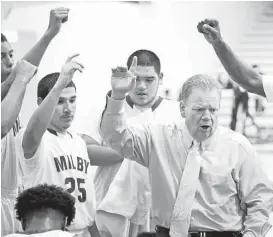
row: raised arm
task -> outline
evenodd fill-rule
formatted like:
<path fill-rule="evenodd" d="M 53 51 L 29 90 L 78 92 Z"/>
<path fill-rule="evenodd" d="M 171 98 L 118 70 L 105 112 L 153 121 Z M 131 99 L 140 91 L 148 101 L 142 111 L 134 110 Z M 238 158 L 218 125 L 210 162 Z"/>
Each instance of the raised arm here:
<path fill-rule="evenodd" d="M 15 79 L 7 95 L 2 102 L 1 107 L 1 112 L 2 116 L 1 121 L 1 139 L 6 136 L 14 124 L 20 112 L 25 92 L 27 85 L 36 72 L 37 68 L 31 64 L 26 61 L 22 60 L 17 63 L 17 64 L 10 76 L 15 78 Z"/>
<path fill-rule="evenodd" d="M 206 39 L 213 47 L 219 59 L 227 72 L 232 79 L 233 80 L 240 85 L 245 89 L 250 92 L 263 96 L 265 96 L 265 92 L 263 87 L 262 76 L 248 65 L 238 58 L 238 57 L 226 43 L 222 38 L 218 21 L 216 20 L 211 20 L 207 19 L 200 22 L 197 27 L 199 32 L 203 34 Z"/>
<path fill-rule="evenodd" d="M 102 137 L 108 144 L 112 148 L 121 156 L 135 161 L 147 167 L 148 167 L 149 163 L 149 157 L 151 145 L 151 141 L 148 129 L 144 127 L 142 129 L 138 129 L 128 126 L 124 117 L 124 106 L 126 93 L 133 89 L 135 86 L 135 78 L 133 74 L 137 64 L 136 56 L 133 60 L 132 65 L 129 72 L 126 68 L 118 68 L 112 71 L 112 80 L 111 78 L 112 92 L 111 97 L 107 96 L 107 105 L 105 110 L 103 113 L 100 126 L 100 132 Z"/>
<path fill-rule="evenodd" d="M 73 76 L 76 71 L 82 72 L 84 66 L 77 62 L 71 60 L 75 57 L 79 55 L 77 54 L 69 58 L 64 65 L 61 72 L 59 77 L 56 83 L 44 100 L 43 100 L 30 119 L 23 137 L 22 146 L 24 151 L 24 155 L 26 159 L 33 157 L 40 143 L 43 136 L 51 121 L 62 90 L 67 86 L 72 79 Z"/>
<path fill-rule="evenodd" d="M 48 28 L 44 34 L 41 38 L 30 50 L 23 58 L 23 60 L 27 61 L 33 65 L 38 67 L 45 52 L 53 38 L 58 34 L 60 30 L 63 23 L 67 21 L 69 9 L 65 8 L 61 7 L 63 8 L 56 8 L 51 10 L 50 13 L 49 25 Z M 1 100 L 3 100 L 7 94 L 15 78 L 10 75 L 1 85 Z M 59 20 L 61 17 L 62 21 Z"/>

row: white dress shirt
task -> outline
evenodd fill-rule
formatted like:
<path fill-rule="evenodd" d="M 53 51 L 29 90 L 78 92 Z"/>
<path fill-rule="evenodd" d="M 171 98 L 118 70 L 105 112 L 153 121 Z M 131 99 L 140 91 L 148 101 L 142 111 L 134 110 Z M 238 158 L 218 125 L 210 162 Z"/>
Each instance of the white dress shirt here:
<path fill-rule="evenodd" d="M 218 127 L 213 136 L 201 144 L 204 150 L 203 159 L 195 199 L 192 210 L 191 230 L 206 231 L 242 231 L 256 237 L 264 236 L 271 226 L 268 222 L 269 216 L 273 206 L 273 185 L 268 179 L 256 154 L 255 150 L 244 136 L 229 129 Z M 166 126 L 148 124 L 137 128 L 127 124 L 124 115 L 124 100 L 114 100 L 109 97 L 107 107 L 101 121 L 101 134 L 105 141 L 117 152 L 122 156 L 135 161 L 149 168 L 152 193 L 152 213 L 157 225 L 169 228 L 174 205 L 187 156 L 188 149 L 193 140 L 184 123 Z"/>

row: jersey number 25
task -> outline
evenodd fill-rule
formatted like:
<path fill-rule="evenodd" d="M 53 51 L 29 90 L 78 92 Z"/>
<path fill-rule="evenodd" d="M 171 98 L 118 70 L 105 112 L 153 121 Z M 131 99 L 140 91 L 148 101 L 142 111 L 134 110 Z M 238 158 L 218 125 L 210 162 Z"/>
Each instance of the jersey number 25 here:
<path fill-rule="evenodd" d="M 85 202 L 86 200 L 86 192 L 85 188 L 81 187 L 82 186 L 80 185 L 85 183 L 85 180 L 80 178 L 76 178 L 76 180 L 74 178 L 70 177 L 69 177 L 65 179 L 65 184 L 68 185 L 66 184 L 70 185 L 70 188 L 67 189 L 68 192 L 71 193 L 75 191 L 76 186 L 76 182 L 77 182 L 77 188 L 80 193 L 82 194 L 78 196 L 79 203 L 80 202 Z"/>

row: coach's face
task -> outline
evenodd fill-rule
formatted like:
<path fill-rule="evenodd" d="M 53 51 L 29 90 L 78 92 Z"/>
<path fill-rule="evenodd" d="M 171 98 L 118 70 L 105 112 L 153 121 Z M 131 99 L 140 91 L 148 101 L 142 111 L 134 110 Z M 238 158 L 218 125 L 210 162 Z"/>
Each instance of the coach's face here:
<path fill-rule="evenodd" d="M 158 75 L 155 70 L 154 66 L 137 66 L 135 74 L 137 76 L 136 81 L 136 86 L 134 90 L 129 93 L 129 95 L 134 103 L 135 104 L 142 107 L 149 107 L 157 95 L 159 85 L 162 83 L 163 74 Z"/>
<path fill-rule="evenodd" d="M 217 114 L 220 107 L 220 96 L 219 92 L 216 88 L 209 90 L 211 89 L 193 88 L 186 101 L 181 101 L 181 113 L 185 120 L 186 125 L 188 129 L 192 136 L 196 141 L 201 142 L 207 139 L 212 136 L 216 129 L 218 125 L 218 116 Z"/>
<path fill-rule="evenodd" d="M 61 94 L 52 119 L 51 124 L 57 131 L 60 130 L 64 130 L 70 127 L 72 122 L 73 121 L 76 109 L 76 91 L 74 87 L 68 87 L 64 89 L 63 90 Z"/>
<path fill-rule="evenodd" d="M 11 72 L 12 72 L 14 63 L 13 54 L 13 50 L 9 42 L 5 41 L 6 42 L 1 42 L 1 82 L 5 81 Z"/>

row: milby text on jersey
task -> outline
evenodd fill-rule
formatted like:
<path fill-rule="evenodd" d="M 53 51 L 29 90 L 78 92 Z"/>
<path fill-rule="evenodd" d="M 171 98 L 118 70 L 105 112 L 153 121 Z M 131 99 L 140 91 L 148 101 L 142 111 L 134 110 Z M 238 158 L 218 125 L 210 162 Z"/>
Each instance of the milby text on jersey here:
<path fill-rule="evenodd" d="M 64 156 L 56 157 L 53 158 L 54 160 L 57 172 L 62 172 L 60 171 L 68 170 L 72 169 L 84 172 L 86 174 L 87 174 L 89 166 L 90 166 L 90 162 L 87 160 L 77 156 L 77 157 L 73 159 L 72 155 L 68 155 Z M 76 164 L 75 162 L 76 160 Z"/>

